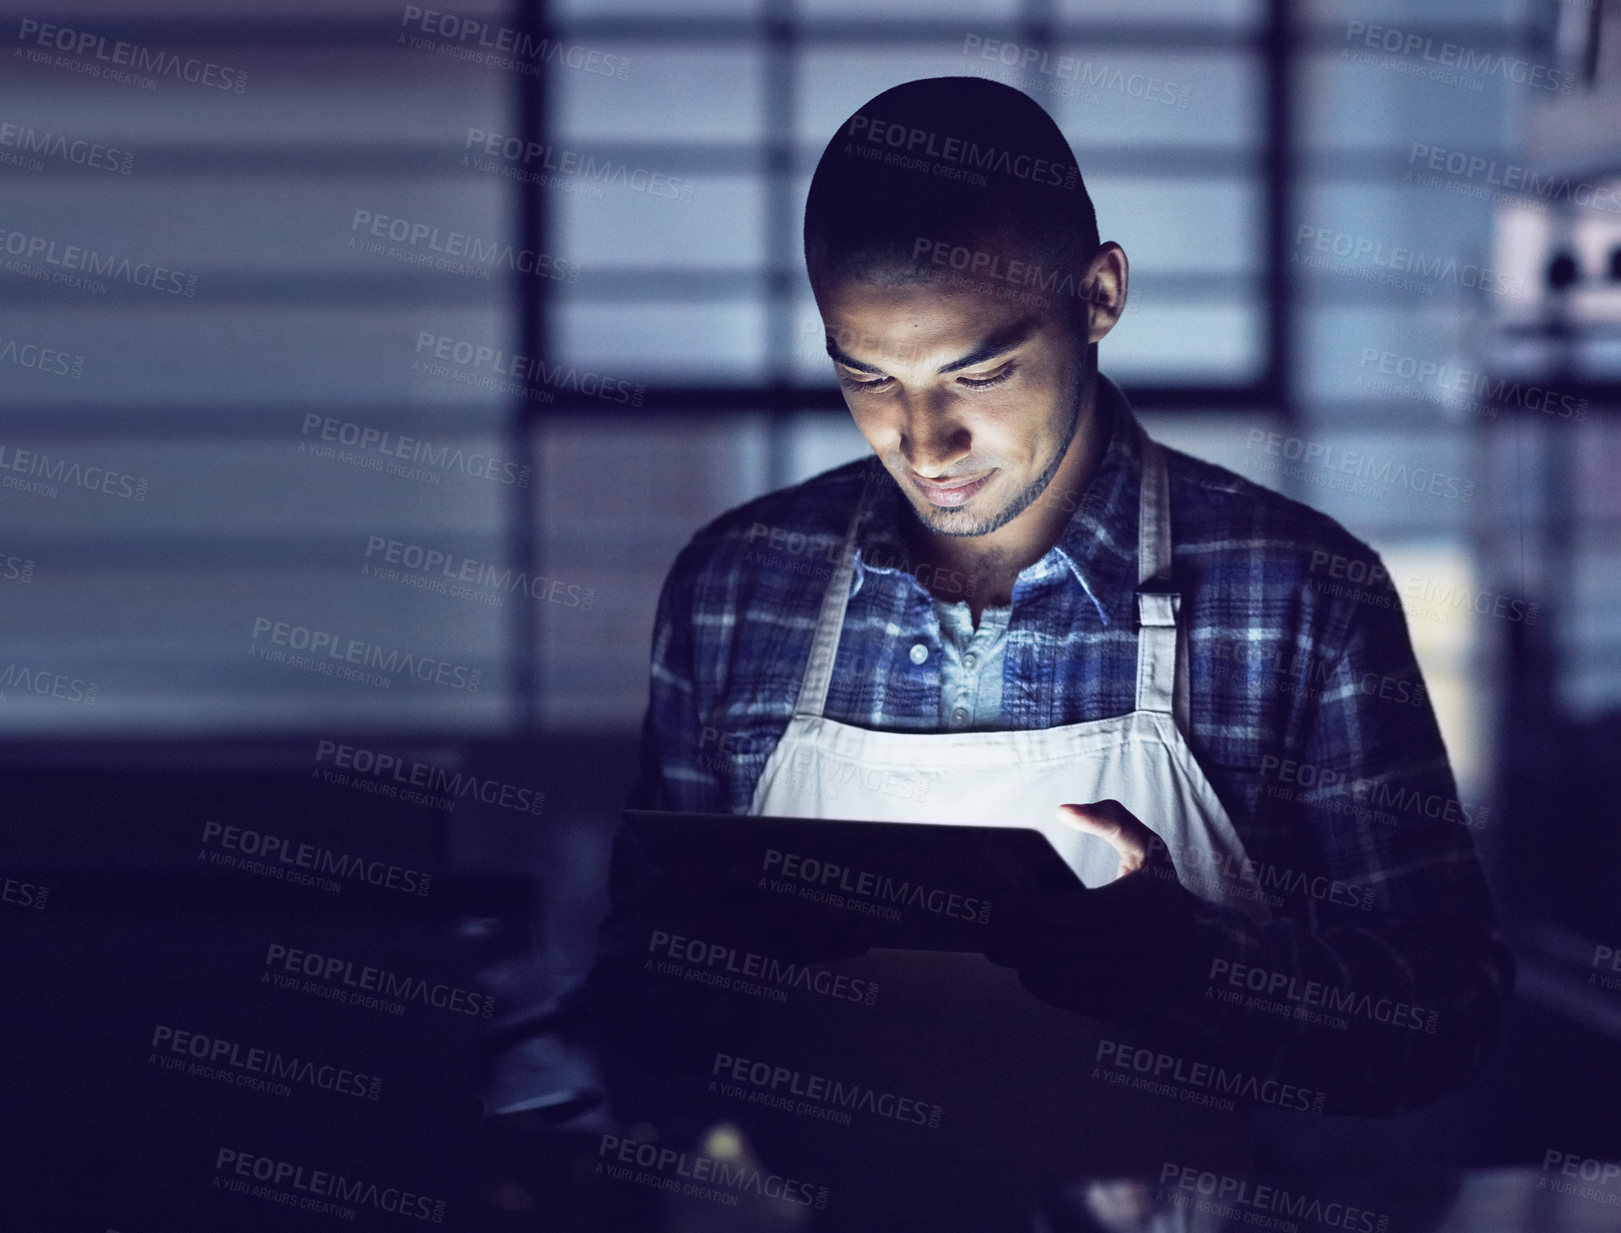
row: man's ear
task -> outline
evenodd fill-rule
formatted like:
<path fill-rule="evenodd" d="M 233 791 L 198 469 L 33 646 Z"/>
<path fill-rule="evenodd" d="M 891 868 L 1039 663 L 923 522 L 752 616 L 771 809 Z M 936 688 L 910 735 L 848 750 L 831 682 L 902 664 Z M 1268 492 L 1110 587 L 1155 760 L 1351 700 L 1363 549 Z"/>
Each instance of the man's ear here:
<path fill-rule="evenodd" d="M 1129 265 L 1124 251 L 1117 243 L 1110 241 L 1102 244 L 1089 265 L 1083 289 L 1087 307 L 1087 342 L 1095 345 L 1110 332 L 1124 311 L 1129 286 Z"/>

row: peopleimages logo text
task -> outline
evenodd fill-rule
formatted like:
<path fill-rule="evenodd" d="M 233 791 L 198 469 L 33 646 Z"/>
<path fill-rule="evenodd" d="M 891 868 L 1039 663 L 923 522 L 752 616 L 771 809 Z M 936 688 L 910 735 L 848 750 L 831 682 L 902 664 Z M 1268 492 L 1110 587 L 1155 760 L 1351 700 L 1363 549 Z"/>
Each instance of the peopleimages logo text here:
<path fill-rule="evenodd" d="M 1576 80 L 1573 73 L 1494 52 L 1474 49 L 1455 43 L 1437 40 L 1426 34 L 1354 20 L 1348 20 L 1344 41 L 1354 44 L 1359 41 L 1363 47 L 1409 58 L 1416 54 L 1423 62 L 1505 80 L 1549 92 L 1571 94 Z"/>
<path fill-rule="evenodd" d="M 1409 167 L 1422 160 L 1425 168 L 1468 181 L 1481 180 L 1485 186 L 1498 187 L 1535 198 L 1556 202 L 1567 201 L 1604 213 L 1621 213 L 1621 187 L 1602 188 L 1588 181 L 1572 181 L 1570 177 L 1554 174 L 1542 175 L 1532 167 L 1471 154 L 1465 151 L 1414 141 L 1410 144 Z"/>
<path fill-rule="evenodd" d="M 428 252 L 463 258 L 480 266 L 500 267 L 553 280 L 578 281 L 578 269 L 565 260 L 537 250 L 521 249 L 499 240 L 485 240 L 472 234 L 451 230 L 442 232 L 437 226 L 400 217 L 377 213 L 363 208 L 355 208 L 350 232 L 361 231 L 378 240 L 386 239 L 415 248 L 425 248 Z"/>
<path fill-rule="evenodd" d="M 251 1179 L 264 1185 L 253 1188 L 254 1196 L 328 1214 L 348 1213 L 346 1218 L 353 1219 L 354 1207 L 334 1208 L 336 1203 L 365 1207 L 405 1217 L 442 1224 L 447 1203 L 394 1186 L 386 1187 L 336 1173 L 221 1146 L 215 1160 L 216 1185 L 224 1181 L 224 1190 L 241 1190 L 245 1187 L 230 1184 L 233 1179 Z M 303 1195 L 271 1190 L 284 1185 Z"/>
<path fill-rule="evenodd" d="M 152 263 L 100 253 L 92 249 L 21 231 L 0 228 L 0 251 L 27 261 L 39 261 L 64 271 L 77 271 L 187 298 L 195 297 L 198 282 L 197 276 Z"/>
<path fill-rule="evenodd" d="M 276 1050 L 242 1043 L 164 1024 L 156 1024 L 148 1047 L 201 1062 L 206 1068 L 229 1068 L 247 1075 L 260 1076 L 267 1084 L 289 1081 L 336 1093 L 374 1101 L 380 1097 L 383 1079 L 331 1064 L 319 1064 L 314 1060 L 285 1055 Z M 203 1077 L 218 1077 L 197 1071 Z M 239 1086 L 255 1086 L 249 1082 Z"/>
<path fill-rule="evenodd" d="M 74 379 L 82 377 L 84 369 L 84 357 L 63 352 L 54 348 L 31 342 L 20 342 L 16 339 L 7 339 L 0 346 L 0 362 L 50 375 L 67 376 Z"/>
<path fill-rule="evenodd" d="M 1400 244 L 1305 223 L 1298 225 L 1292 261 L 1314 268 L 1328 267 L 1336 272 L 1355 271 L 1370 272 L 1369 267 L 1381 268 L 1394 286 L 1409 290 L 1432 285 L 1396 276 L 1411 273 L 1430 280 L 1519 301 L 1528 299 L 1530 292 L 1522 277 L 1443 254 L 1432 254 Z M 1328 254 L 1342 263 L 1337 265 L 1313 254 Z M 1310 247 L 1303 257 L 1301 250 Z"/>
<path fill-rule="evenodd" d="M 491 778 L 484 778 L 459 770 L 453 772 L 443 767 L 326 739 L 319 739 L 315 759 L 317 765 L 330 760 L 333 765 L 365 775 L 391 779 L 396 783 L 442 793 L 457 799 L 474 798 L 484 803 L 538 816 L 544 811 L 545 793 Z"/>
<path fill-rule="evenodd" d="M 26 123 L 0 122 L 0 147 L 10 147 L 26 155 L 40 155 L 93 169 L 128 175 L 133 169 L 134 153 L 88 140 L 46 130 L 42 134 Z"/>
<path fill-rule="evenodd" d="M 858 1082 L 849 1082 L 777 1064 L 716 1052 L 710 1073 L 725 1094 L 773 1107 L 794 1107 L 794 1098 L 802 1098 L 804 1103 L 833 1113 L 862 1112 L 881 1118 L 938 1130 L 944 1111 L 940 1105 L 878 1089 Z M 756 1089 L 759 1094 L 777 1099 L 750 1099 L 748 1088 Z M 847 1115 L 826 1119 L 846 1125 L 854 1120 Z"/>
<path fill-rule="evenodd" d="M 1370 366 L 1378 376 L 1392 376 L 1413 384 L 1413 389 L 1431 384 L 1441 394 L 1452 394 L 1471 401 L 1487 414 L 1495 415 L 1497 408 L 1519 407 L 1531 411 L 1579 421 L 1586 418 L 1590 400 L 1501 376 L 1495 380 L 1486 369 L 1468 369 L 1442 362 L 1371 347 L 1363 347 L 1357 365 L 1365 372 Z M 1403 392 L 1403 387 L 1387 383 L 1380 392 Z M 1358 385 L 1372 385 L 1366 378 L 1360 378 Z"/>
<path fill-rule="evenodd" d="M 52 483 L 77 487 L 139 502 L 145 502 L 149 484 L 148 479 L 119 472 L 100 466 L 86 466 L 78 460 L 50 456 L 35 450 L 21 449 L 0 441 L 0 470 L 20 472 Z M 48 488 L 50 485 L 39 485 L 5 476 L 4 487 Z M 50 489 L 49 495 L 55 495 L 55 489 Z"/>
<path fill-rule="evenodd" d="M 319 874 L 334 874 L 341 878 L 359 879 L 369 885 L 425 896 L 430 893 L 432 874 L 303 842 L 294 844 L 285 837 L 208 820 L 203 827 L 202 844 L 215 844 L 227 853 L 241 853 L 279 878 L 285 878 L 287 871 L 280 866 L 293 866 L 295 870 L 313 870 Z"/>
<path fill-rule="evenodd" d="M 348 988 L 391 998 L 487 1019 L 491 1018 L 495 1003 L 493 996 L 470 991 L 440 982 L 430 984 L 425 978 L 399 975 L 389 970 L 362 964 L 357 968 L 353 960 L 310 952 L 278 943 L 269 943 L 264 960 L 265 967 L 277 967 L 294 976 L 302 976 L 330 984 L 335 981 Z"/>
<path fill-rule="evenodd" d="M 1290 462 L 1352 477 L 1357 480 L 1370 480 L 1427 495 L 1436 495 L 1471 502 L 1477 482 L 1423 467 L 1409 467 L 1405 461 L 1397 462 L 1389 458 L 1382 459 L 1332 442 L 1311 442 L 1299 437 L 1252 427 L 1248 432 L 1245 450 L 1259 450 Z"/>
<path fill-rule="evenodd" d="M 984 924 L 989 921 L 992 909 L 990 902 L 943 889 L 851 868 L 832 862 L 768 847 L 763 855 L 762 874 L 778 875 L 790 882 L 799 882 L 825 895 L 834 891 L 868 900 L 882 900 L 891 905 L 922 909 L 934 914 Z"/>
<path fill-rule="evenodd" d="M 623 79 L 628 75 L 630 60 L 625 56 L 529 34 L 513 27 L 495 26 L 482 20 L 409 4 L 405 5 L 400 25 L 420 31 L 423 38 L 411 37 L 412 47 L 432 42 L 441 50 L 453 50 L 480 61 L 534 75 L 537 66 L 547 62 L 601 76 Z M 493 53 L 512 53 L 511 58 Z"/>
<path fill-rule="evenodd" d="M 23 17 L 16 37 L 20 43 L 33 42 L 39 46 L 83 57 L 89 54 L 94 60 L 161 77 L 165 76 L 230 92 L 243 93 L 247 82 L 247 72 L 193 57 L 185 59 L 173 52 L 154 49 L 86 31 Z"/>
<path fill-rule="evenodd" d="M 939 133 L 898 122 L 858 113 L 851 118 L 847 136 L 850 140 L 865 142 L 913 158 L 927 157 L 979 172 L 992 172 L 1031 182 L 1073 190 L 1080 182 L 1078 167 L 1025 153 L 992 146 L 981 146 L 976 142 L 956 135 Z"/>
<path fill-rule="evenodd" d="M 636 1181 L 659 1189 L 713 1199 L 717 1191 L 736 1203 L 732 1192 L 785 1201 L 822 1210 L 827 1206 L 828 1187 L 768 1172 L 742 1159 L 722 1159 L 695 1153 L 691 1155 L 665 1145 L 604 1134 L 600 1138 L 597 1171 L 614 1180 Z M 667 1176 L 673 1167 L 675 1177 Z M 643 1172 L 633 1174 L 633 1167 Z"/>
<path fill-rule="evenodd" d="M 252 638 L 255 643 L 264 635 L 271 646 L 288 646 L 291 650 L 380 670 L 476 693 L 480 687 L 481 670 L 413 653 L 386 649 L 380 645 L 262 616 L 254 619 Z M 276 659 L 271 654 L 261 653 L 259 658 Z"/>
<path fill-rule="evenodd" d="M 318 439 L 448 471 L 454 470 L 470 477 L 527 488 L 531 475 L 531 467 L 478 451 L 467 451 L 349 421 L 312 413 L 304 413 L 301 436 L 317 435 Z M 300 442 L 301 452 L 317 452 L 306 442 Z"/>
<path fill-rule="evenodd" d="M 419 356 L 428 351 L 435 359 L 448 361 L 468 369 L 486 371 L 491 375 L 512 378 L 525 383 L 543 385 L 634 407 L 642 406 L 645 386 L 605 376 L 592 370 L 583 371 L 558 363 L 548 365 L 544 359 L 506 351 L 500 348 L 422 331 L 417 336 L 414 351 Z"/>
<path fill-rule="evenodd" d="M 774 1001 L 786 1001 L 789 988 L 871 1006 L 876 1002 L 878 982 L 750 951 L 741 951 L 733 945 L 653 929 L 649 934 L 648 954 L 654 957 L 654 970 L 664 975 L 686 975 L 700 982 L 747 993 L 761 993 Z M 774 987 L 764 991 L 750 980 L 765 982 Z M 692 966 L 683 973 L 682 964 Z"/>
<path fill-rule="evenodd" d="M 1172 1201 L 1181 1205 L 1188 1202 L 1180 1192 L 1190 1192 L 1212 1201 L 1212 1214 L 1233 1216 L 1239 1223 L 1264 1228 L 1298 1229 L 1300 1218 L 1349 1233 L 1385 1233 L 1391 1222 L 1387 1214 L 1281 1187 L 1226 1174 L 1219 1174 L 1190 1165 L 1163 1161 L 1158 1180 Z"/>
<path fill-rule="evenodd" d="M 514 173 L 556 173 L 598 186 L 621 187 L 660 198 L 690 202 L 693 194 L 693 181 L 661 172 L 556 146 L 526 140 L 521 137 L 469 127 L 464 144 L 464 163 L 480 170 L 492 170 L 495 159 L 504 160 Z M 491 160 L 490 165 L 480 165 L 471 152 L 476 151 Z"/>
<path fill-rule="evenodd" d="M 368 560 L 378 555 L 384 562 L 423 572 L 420 577 L 430 578 L 434 575 L 453 582 L 494 588 L 494 592 L 512 594 L 523 593 L 534 599 L 590 610 L 594 600 L 594 589 L 573 584 L 511 568 L 499 568 L 493 563 L 462 556 L 449 550 L 414 544 L 373 535 L 368 537 L 365 555 Z M 452 594 L 463 588 L 451 587 Z"/>

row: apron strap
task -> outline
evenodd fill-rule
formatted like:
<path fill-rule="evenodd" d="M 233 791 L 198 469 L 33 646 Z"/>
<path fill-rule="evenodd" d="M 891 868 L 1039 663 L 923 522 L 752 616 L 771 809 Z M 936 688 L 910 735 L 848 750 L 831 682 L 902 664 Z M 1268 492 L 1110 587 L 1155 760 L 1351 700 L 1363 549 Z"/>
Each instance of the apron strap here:
<path fill-rule="evenodd" d="M 1186 634 L 1178 622 L 1182 597 L 1172 581 L 1172 553 L 1167 470 L 1162 449 L 1138 428 L 1138 435 L 1142 462 L 1139 513 L 1139 581 L 1136 593 L 1138 614 L 1138 646 L 1136 710 L 1172 713 L 1177 727 L 1185 734 L 1188 729 L 1188 652 Z"/>
<path fill-rule="evenodd" d="M 862 488 L 835 567 L 825 592 L 794 711 L 796 717 L 820 718 L 823 714 L 853 579 L 855 540 L 873 473 L 870 467 L 880 465 L 874 460 L 869 460 L 869 468 L 864 471 Z"/>

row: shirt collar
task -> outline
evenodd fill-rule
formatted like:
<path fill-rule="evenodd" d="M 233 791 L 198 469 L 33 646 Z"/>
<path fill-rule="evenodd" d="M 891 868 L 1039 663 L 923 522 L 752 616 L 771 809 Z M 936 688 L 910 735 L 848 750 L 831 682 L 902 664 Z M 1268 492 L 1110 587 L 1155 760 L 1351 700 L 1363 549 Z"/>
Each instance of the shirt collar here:
<path fill-rule="evenodd" d="M 1136 612 L 1138 505 L 1141 484 L 1142 458 L 1138 426 L 1128 400 L 1114 383 L 1099 373 L 1097 381 L 1097 402 L 1100 422 L 1109 434 L 1108 444 L 1082 494 L 1065 494 L 1050 487 L 1042 499 L 1075 504 L 1074 512 L 1052 548 L 1018 575 L 1022 582 L 1059 576 L 1071 577 L 1085 592 L 1105 625 L 1133 622 Z M 863 507 L 857 516 L 854 594 L 860 591 L 865 574 L 916 574 L 912 557 L 900 532 L 901 519 L 915 517 L 905 496 L 876 457 L 868 459 L 870 478 Z"/>

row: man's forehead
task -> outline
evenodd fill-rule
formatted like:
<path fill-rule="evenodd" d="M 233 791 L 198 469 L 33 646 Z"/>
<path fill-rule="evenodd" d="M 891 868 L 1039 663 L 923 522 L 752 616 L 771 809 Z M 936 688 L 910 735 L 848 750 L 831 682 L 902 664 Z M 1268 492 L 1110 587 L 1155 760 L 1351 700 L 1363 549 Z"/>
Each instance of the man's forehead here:
<path fill-rule="evenodd" d="M 1024 272 L 1044 270 L 1055 265 L 1054 253 L 1036 237 L 1009 230 L 980 235 L 945 236 L 934 234 L 916 234 L 908 238 L 878 242 L 871 251 L 826 255 L 808 270 L 814 288 L 852 284 L 896 289 L 917 286 L 992 289 L 1009 270 Z"/>
<path fill-rule="evenodd" d="M 985 316 L 929 315 L 920 321 L 915 314 L 899 313 L 887 319 L 877 312 L 825 322 L 827 351 L 833 359 L 858 370 L 877 371 L 877 365 L 905 366 L 922 365 L 944 372 L 968 366 L 1014 349 L 1039 332 L 1047 322 L 1043 314 L 1026 311 Z"/>
<path fill-rule="evenodd" d="M 1001 288 L 970 279 L 926 277 L 896 278 L 847 277 L 823 284 L 816 292 L 824 321 L 887 336 L 898 323 L 928 327 L 945 327 L 972 322 L 984 327 L 1030 313 L 1040 302 L 1025 302 L 1005 294 Z"/>
<path fill-rule="evenodd" d="M 1086 281 L 1087 269 L 1050 266 L 1028 246 L 1011 242 L 949 245 L 920 238 L 918 243 L 942 255 L 942 261 L 888 259 L 845 269 L 812 271 L 812 291 L 826 319 L 831 308 L 840 316 L 898 311 L 956 316 L 975 314 L 989 317 L 1053 307 L 1064 292 L 1074 293 Z"/>

